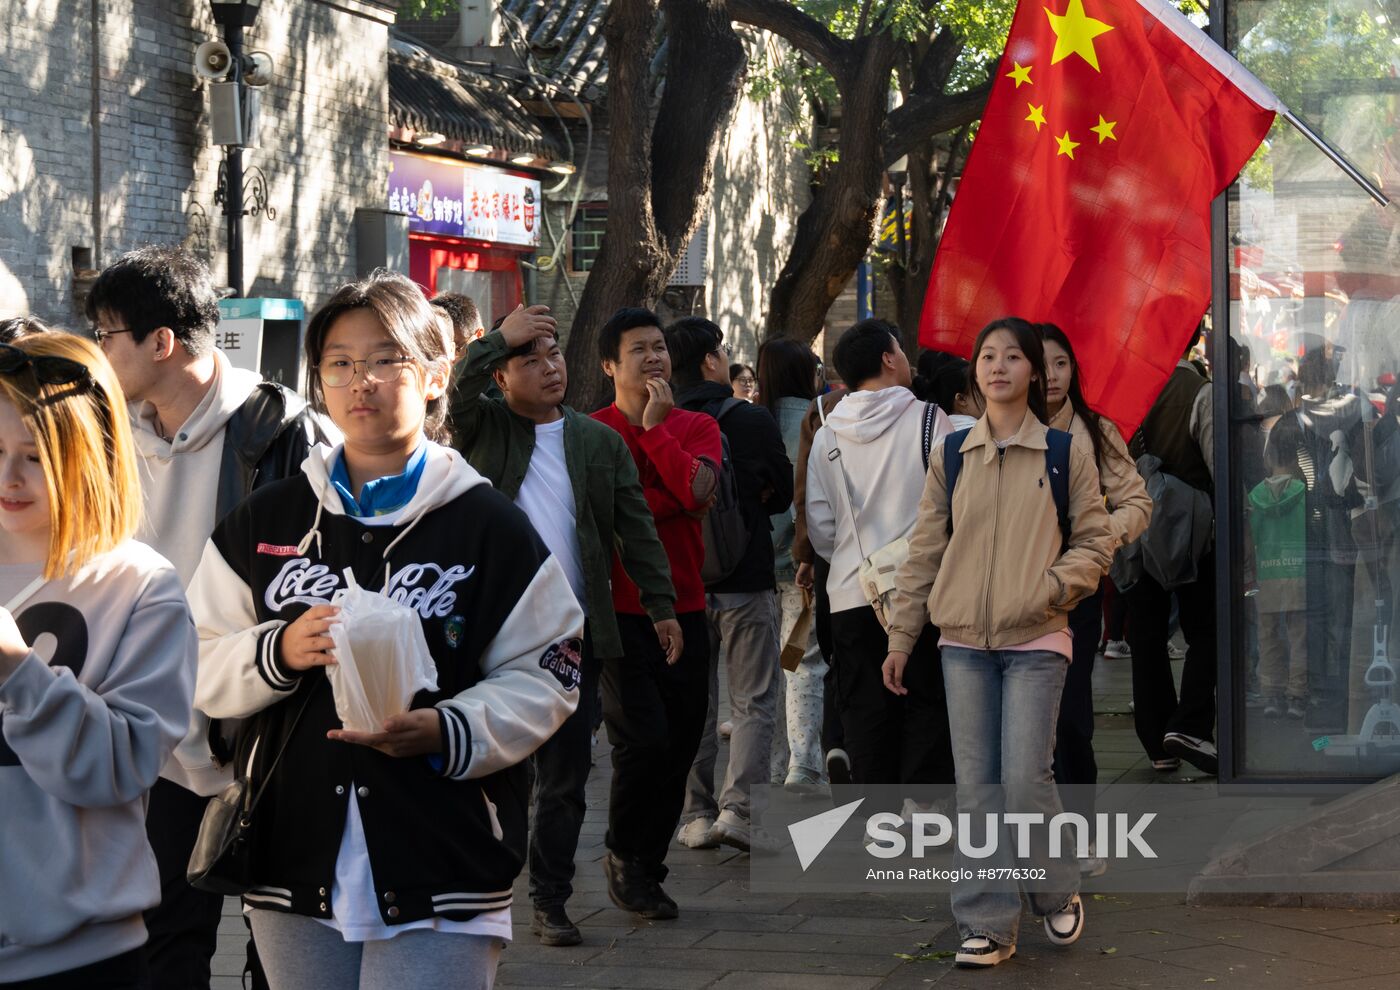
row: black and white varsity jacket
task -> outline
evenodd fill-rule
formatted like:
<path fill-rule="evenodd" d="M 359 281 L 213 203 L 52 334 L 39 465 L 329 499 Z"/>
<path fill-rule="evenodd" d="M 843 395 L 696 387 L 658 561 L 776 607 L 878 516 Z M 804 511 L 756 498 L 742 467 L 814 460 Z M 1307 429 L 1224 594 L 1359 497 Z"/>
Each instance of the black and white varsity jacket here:
<path fill-rule="evenodd" d="M 523 514 L 451 449 L 431 443 L 417 493 L 405 507 L 389 515 L 363 519 L 347 516 L 329 478 L 340 448 L 315 447 L 302 465 L 304 474 L 261 487 L 216 527 L 188 592 L 201 643 L 195 707 L 215 718 L 253 718 L 241 738 L 255 787 L 285 739 L 288 747 L 257 809 L 252 852 L 257 887 L 245 897 L 254 906 L 322 918 L 332 918 L 330 894 L 351 792 L 359 804 L 381 918 L 388 926 L 436 916 L 458 921 L 508 905 L 524 856 L 527 813 L 523 760 L 552 735 L 577 705 L 583 615 L 563 572 Z M 367 747 L 327 740 L 326 731 L 341 727 L 323 667 L 299 674 L 280 663 L 278 641 L 284 626 L 313 605 L 333 603 L 348 567 L 362 587 L 380 590 L 417 611 L 437 670 L 439 691 L 417 693 L 410 708 L 437 707 L 444 741 L 441 759 L 390 757 Z"/>

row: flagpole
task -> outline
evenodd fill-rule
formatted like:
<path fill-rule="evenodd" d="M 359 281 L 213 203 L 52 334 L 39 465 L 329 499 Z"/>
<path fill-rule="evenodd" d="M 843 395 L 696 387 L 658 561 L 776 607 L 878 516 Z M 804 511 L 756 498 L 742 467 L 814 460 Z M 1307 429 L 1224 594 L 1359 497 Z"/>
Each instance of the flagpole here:
<path fill-rule="evenodd" d="M 1391 201 L 1344 156 L 1313 130 L 1290 109 L 1281 105 L 1278 113 L 1344 172 L 1382 207 L 1388 207 Z"/>

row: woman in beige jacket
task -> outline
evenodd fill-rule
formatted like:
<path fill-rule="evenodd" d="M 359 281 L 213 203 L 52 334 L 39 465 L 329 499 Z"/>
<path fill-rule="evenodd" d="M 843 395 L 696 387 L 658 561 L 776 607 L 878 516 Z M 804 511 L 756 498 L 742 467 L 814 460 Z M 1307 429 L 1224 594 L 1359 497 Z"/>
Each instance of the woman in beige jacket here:
<path fill-rule="evenodd" d="M 956 772 L 960 821 L 982 822 L 987 813 L 1041 814 L 1045 823 L 1062 811 L 1051 770 L 1059 701 L 1072 652 L 1066 617 L 1078 602 L 1095 591 L 1111 557 L 1114 539 L 1092 456 L 1070 444 L 1068 470 L 1068 538 L 1060 527 L 1049 464 L 1044 351 L 1040 332 L 1028 321 L 1006 317 L 982 329 L 973 351 L 974 385 L 987 410 L 970 432 L 952 434 L 944 443 L 960 438 L 962 465 L 950 498 L 941 443 L 933 452 L 907 561 L 898 571 L 884 672 L 886 687 L 899 695 L 910 648 L 927 620 L 939 628 Z M 1011 830 L 1004 818 L 996 837 L 975 833 L 965 823 L 959 830 L 958 867 L 1027 871 L 1021 883 L 1052 944 L 1070 945 L 1080 937 L 1084 921 L 1077 863 L 1071 858 L 1049 856 L 1047 828 L 1032 829 L 1031 856 L 1017 858 Z M 963 941 L 955 959 L 960 966 L 993 966 L 1013 956 L 1023 902 L 1015 881 L 978 879 L 956 884 L 951 904 Z M 980 846 L 995 838 L 992 854 L 971 861 L 963 848 Z"/>
<path fill-rule="evenodd" d="M 1082 395 L 1079 364 L 1067 335 L 1056 324 L 1040 324 L 1046 356 L 1048 426 L 1072 434 L 1073 445 L 1091 456 L 1097 468 L 1116 548 L 1136 539 L 1147 528 L 1153 503 L 1115 424 L 1091 408 Z M 1073 641 L 1073 659 L 1067 673 L 1057 725 L 1054 772 L 1066 810 L 1084 815 L 1087 821 L 1094 821 L 1097 765 L 1092 743 L 1094 720 L 1091 677 L 1102 630 L 1103 582 L 1097 590 L 1079 603 L 1068 617 Z M 1080 863 L 1083 874 L 1096 877 L 1106 870 L 1106 860 L 1093 853 Z"/>

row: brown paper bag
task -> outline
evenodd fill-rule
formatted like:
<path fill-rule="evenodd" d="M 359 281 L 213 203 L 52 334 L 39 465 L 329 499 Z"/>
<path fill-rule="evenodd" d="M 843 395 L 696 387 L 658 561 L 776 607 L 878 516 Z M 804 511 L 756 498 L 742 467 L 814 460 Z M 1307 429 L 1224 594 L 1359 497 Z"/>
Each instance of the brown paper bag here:
<path fill-rule="evenodd" d="M 782 649 L 780 660 L 781 666 L 785 671 L 792 672 L 798 668 L 806 652 L 811 630 L 812 612 L 810 601 L 806 601 Z"/>

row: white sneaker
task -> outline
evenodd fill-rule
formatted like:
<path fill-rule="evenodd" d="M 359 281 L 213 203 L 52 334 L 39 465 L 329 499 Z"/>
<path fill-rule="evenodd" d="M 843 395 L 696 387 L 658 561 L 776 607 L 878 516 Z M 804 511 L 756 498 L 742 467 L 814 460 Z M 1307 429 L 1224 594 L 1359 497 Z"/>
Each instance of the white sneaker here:
<path fill-rule="evenodd" d="M 1103 654 L 1106 659 L 1130 659 L 1132 654 L 1128 643 L 1124 640 L 1109 640 Z"/>
<path fill-rule="evenodd" d="M 701 817 L 688 822 L 681 827 L 677 834 L 677 841 L 684 846 L 695 849 L 704 849 L 717 848 L 719 844 L 718 840 L 713 836 L 713 830 L 716 823 L 714 819 L 706 817 Z"/>
<path fill-rule="evenodd" d="M 717 843 L 722 843 L 744 851 L 749 851 L 751 847 L 751 828 L 749 820 L 728 809 L 721 811 L 711 830 L 710 834 Z"/>
<path fill-rule="evenodd" d="M 1069 946 L 1078 940 L 1084 930 L 1084 911 L 1080 896 L 1075 894 L 1065 907 L 1044 917 L 1044 928 L 1048 939 L 1057 946 Z"/>
<path fill-rule="evenodd" d="M 1173 642 L 1169 642 L 1168 647 L 1168 654 L 1170 661 L 1183 660 L 1186 656 L 1186 648 L 1178 645 Z"/>
<path fill-rule="evenodd" d="M 795 767 L 787 773 L 786 778 L 782 783 L 783 788 L 790 793 L 802 796 L 829 796 L 829 787 L 819 776 L 799 767 Z"/>
<path fill-rule="evenodd" d="M 1013 957 L 1016 951 L 1015 944 L 1003 945 L 985 937 L 975 936 L 963 940 L 955 956 L 955 965 L 964 968 L 990 968 Z"/>
<path fill-rule="evenodd" d="M 1104 857 L 1097 855 L 1098 850 L 1095 843 L 1091 843 L 1089 849 L 1089 856 L 1079 860 L 1079 868 L 1081 876 L 1091 878 L 1103 875 L 1107 870 L 1107 861 Z"/>
<path fill-rule="evenodd" d="M 718 725 L 718 734 L 721 738 L 728 739 L 732 736 L 733 722 L 730 720 L 725 720 Z"/>

